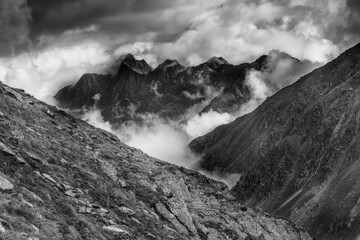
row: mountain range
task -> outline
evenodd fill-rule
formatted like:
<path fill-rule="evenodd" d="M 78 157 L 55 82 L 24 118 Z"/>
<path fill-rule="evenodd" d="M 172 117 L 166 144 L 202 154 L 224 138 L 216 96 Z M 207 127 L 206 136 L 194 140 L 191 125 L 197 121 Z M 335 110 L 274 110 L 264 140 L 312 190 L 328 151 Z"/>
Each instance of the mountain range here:
<path fill-rule="evenodd" d="M 360 60 L 360 43 L 342 54 L 338 58 L 306 75 L 290 86 L 284 88 L 269 98 L 254 111 L 237 119 L 233 122 L 218 127 L 213 131 L 192 141 L 190 146 L 193 151 L 202 155 L 202 167 L 208 170 L 226 173 L 242 173 L 241 178 L 232 190 L 240 201 L 247 206 L 258 206 L 267 212 L 290 220 L 305 227 L 312 235 L 320 239 L 357 239 L 360 234 L 360 183 L 359 179 L 360 169 Z"/>
<path fill-rule="evenodd" d="M 358 176 L 360 169 L 359 165 L 360 95 L 360 43 L 342 54 L 338 58 L 302 77 L 294 83 L 283 88 L 272 84 L 271 78 L 278 76 L 274 67 L 274 54 L 260 57 L 255 62 L 236 65 L 229 64 L 222 58 L 213 58 L 202 64 L 192 67 L 185 67 L 174 60 L 166 60 L 153 70 L 144 60 L 137 60 L 131 55 L 122 56 L 115 65 L 118 70 L 114 75 L 86 74 L 74 85 L 65 87 L 55 97 L 61 106 L 73 110 L 86 110 L 95 106 L 100 110 L 105 120 L 116 126 L 130 120 L 141 120 L 136 118 L 141 114 L 155 114 L 163 118 L 178 119 L 186 119 L 187 113 L 193 111 L 200 114 L 211 111 L 234 113 L 253 98 L 251 86 L 247 83 L 249 72 L 254 71 L 264 76 L 275 75 L 264 80 L 275 88 L 275 94 L 269 97 L 258 108 L 228 124 L 217 127 L 214 131 L 193 140 L 189 145 L 192 151 L 201 156 L 201 167 L 206 170 L 227 174 L 238 173 L 242 176 L 231 191 L 240 203 L 253 208 L 257 207 L 277 217 L 287 219 L 302 226 L 318 239 L 356 239 L 360 234 L 360 184 Z M 295 76 L 296 69 L 304 68 L 304 63 L 284 53 L 277 54 L 278 58 L 291 62 L 289 70 Z"/>
<path fill-rule="evenodd" d="M 129 54 L 121 57 L 114 65 L 118 71 L 114 74 L 85 74 L 73 85 L 67 86 L 59 91 L 55 97 L 61 107 L 75 111 L 90 109 L 96 104 L 96 108 L 100 109 L 105 121 L 109 121 L 114 127 L 129 120 L 141 120 L 138 116 L 142 114 L 154 114 L 165 119 L 185 119 L 190 114 L 199 114 L 210 111 L 234 113 L 239 110 L 242 105 L 251 99 L 251 90 L 245 81 L 249 70 L 271 73 L 276 69 L 273 62 L 282 60 L 287 61 L 293 70 L 302 71 L 304 67 L 302 62 L 282 52 L 273 52 L 273 54 L 262 56 L 253 62 L 236 65 L 229 64 L 226 60 L 220 57 L 214 57 L 197 66 L 185 67 L 175 60 L 166 60 L 154 69 L 143 60 L 136 60 L 134 56 Z"/>

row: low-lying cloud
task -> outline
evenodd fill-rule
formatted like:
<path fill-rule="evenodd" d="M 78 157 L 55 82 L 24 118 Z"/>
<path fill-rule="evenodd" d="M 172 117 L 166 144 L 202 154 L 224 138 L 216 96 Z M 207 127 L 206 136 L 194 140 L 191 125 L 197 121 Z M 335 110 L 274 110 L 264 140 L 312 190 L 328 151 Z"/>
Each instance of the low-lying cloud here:
<path fill-rule="evenodd" d="M 207 172 L 199 167 L 199 162 L 202 157 L 192 153 L 188 147 L 189 142 L 195 138 L 205 134 L 211 131 L 219 125 L 226 124 L 243 115 L 252 111 L 257 107 L 268 97 L 272 95 L 282 88 L 296 81 L 299 76 L 307 73 L 318 65 L 317 64 L 301 63 L 296 59 L 290 57 L 284 53 L 277 51 L 272 51 L 269 55 L 266 68 L 261 71 L 252 69 L 248 71 L 245 81 L 245 85 L 249 88 L 250 94 L 250 100 L 243 104 L 238 111 L 230 113 L 221 113 L 211 110 L 204 113 L 200 111 L 215 97 L 222 93 L 222 89 L 206 88 L 205 94 L 206 98 L 200 103 L 193 106 L 187 112 L 181 119 L 175 120 L 164 119 L 154 114 L 136 114 L 135 118 L 143 121 L 133 121 L 127 122 L 115 129 L 108 123 L 103 121 L 100 111 L 95 108 L 91 110 L 84 115 L 83 119 L 96 126 L 112 132 L 119 137 L 119 139 L 131 146 L 138 148 L 150 155 L 168 162 L 196 170 L 201 172 L 214 179 L 225 182 L 230 187 L 234 186 L 240 176 L 239 174 L 224 174 L 217 172 Z M 98 95 L 95 95 L 96 99 L 100 99 Z"/>

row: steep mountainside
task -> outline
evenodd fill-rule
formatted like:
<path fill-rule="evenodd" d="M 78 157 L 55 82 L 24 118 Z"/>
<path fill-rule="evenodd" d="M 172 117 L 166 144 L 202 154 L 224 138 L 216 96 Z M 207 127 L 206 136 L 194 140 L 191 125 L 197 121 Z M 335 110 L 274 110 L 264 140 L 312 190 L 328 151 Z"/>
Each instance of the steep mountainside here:
<path fill-rule="evenodd" d="M 204 63 L 194 67 L 184 67 L 175 60 L 167 60 L 153 70 L 144 60 L 137 60 L 131 55 L 126 55 L 121 58 L 115 66 L 119 66 L 115 76 L 94 74 L 86 74 L 74 85 L 63 88 L 55 96 L 61 106 L 68 109 L 75 109 L 88 108 L 94 105 L 93 96 L 98 93 L 102 96 L 97 103 L 106 121 L 110 121 L 114 125 L 129 120 L 136 120 L 136 113 L 154 113 L 161 117 L 175 119 L 183 116 L 191 107 L 193 111 L 205 112 L 211 109 L 220 112 L 233 112 L 239 109 L 242 104 L 250 99 L 250 91 L 245 82 L 247 71 L 251 69 L 269 71 L 268 64 L 272 59 L 268 56 L 263 56 L 251 64 L 246 63 L 235 66 L 227 63 L 223 58 L 214 57 Z M 295 66 L 303 64 L 286 54 L 281 57 L 293 62 Z"/>
<path fill-rule="evenodd" d="M 25 239 L 29 240 L 46 239 L 97 239 L 215 239 L 311 239 L 305 231 L 286 220 L 276 219 L 260 211 L 240 206 L 224 184 L 211 180 L 198 173 L 154 159 L 138 150 L 125 145 L 110 133 L 100 130 L 57 109 L 41 102 L 20 90 L 10 88 L 0 83 L 0 239 Z"/>
<path fill-rule="evenodd" d="M 305 76 L 292 85 L 283 89 L 268 99 L 253 112 L 237 119 L 232 123 L 218 127 L 212 132 L 193 141 L 190 145 L 193 150 L 203 155 L 202 165 L 205 169 L 243 173 L 233 191 L 242 202 L 252 206 L 258 205 L 265 210 L 303 225 L 312 234 L 322 239 L 356 239 L 360 234 L 360 132 L 360 44 L 341 55 L 335 60 Z"/>

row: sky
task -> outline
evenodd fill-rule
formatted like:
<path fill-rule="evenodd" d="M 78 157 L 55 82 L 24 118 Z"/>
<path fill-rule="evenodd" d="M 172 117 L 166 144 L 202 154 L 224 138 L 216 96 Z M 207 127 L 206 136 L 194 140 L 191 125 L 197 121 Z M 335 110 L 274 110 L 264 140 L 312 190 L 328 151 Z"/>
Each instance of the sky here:
<path fill-rule="evenodd" d="M 75 81 L 85 72 L 104 72 L 117 58 L 126 53 L 133 53 L 137 59 L 144 58 L 153 68 L 166 59 L 176 59 L 184 65 L 196 65 L 214 56 L 222 56 L 229 62 L 235 64 L 251 61 L 273 50 L 283 51 L 301 60 L 324 63 L 332 59 L 359 41 L 360 30 L 360 2 L 355 0 L 179 0 L 46 0 L 0 0 L 0 80 L 12 86 L 24 88 L 37 97 L 43 99 L 56 93 L 57 89 Z"/>

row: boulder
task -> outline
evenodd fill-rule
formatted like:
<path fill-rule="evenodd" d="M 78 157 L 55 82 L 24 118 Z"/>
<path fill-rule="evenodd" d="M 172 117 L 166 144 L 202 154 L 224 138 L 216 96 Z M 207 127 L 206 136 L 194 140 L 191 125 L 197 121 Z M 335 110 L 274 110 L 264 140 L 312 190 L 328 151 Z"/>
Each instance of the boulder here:
<path fill-rule="evenodd" d="M 11 156 L 15 156 L 16 154 L 9 148 L 1 142 L 0 143 L 0 151 L 4 152 L 6 154 Z"/>
<path fill-rule="evenodd" d="M 117 227 L 111 226 L 103 226 L 102 228 L 107 231 L 117 234 L 129 234 L 129 232 L 123 229 Z"/>
<path fill-rule="evenodd" d="M 14 185 L 8 180 L 0 175 L 0 190 L 5 191 L 12 190 L 14 187 Z"/>

